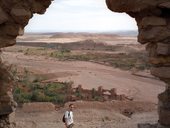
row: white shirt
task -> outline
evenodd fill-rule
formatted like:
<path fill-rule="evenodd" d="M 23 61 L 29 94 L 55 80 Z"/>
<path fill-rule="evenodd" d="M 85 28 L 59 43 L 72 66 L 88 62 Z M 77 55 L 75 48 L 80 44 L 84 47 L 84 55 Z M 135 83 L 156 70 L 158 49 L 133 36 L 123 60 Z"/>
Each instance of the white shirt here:
<path fill-rule="evenodd" d="M 68 125 L 73 124 L 74 120 L 73 122 L 73 112 L 71 111 L 66 111 L 65 114 L 66 124 Z"/>

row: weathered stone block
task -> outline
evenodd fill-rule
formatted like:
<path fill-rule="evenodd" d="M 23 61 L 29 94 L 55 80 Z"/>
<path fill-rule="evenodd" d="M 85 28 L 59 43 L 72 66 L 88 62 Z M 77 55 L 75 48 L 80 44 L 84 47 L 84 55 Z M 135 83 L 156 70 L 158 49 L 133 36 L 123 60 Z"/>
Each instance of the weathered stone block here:
<path fill-rule="evenodd" d="M 157 5 L 157 3 L 158 5 L 160 1 L 150 0 L 141 0 L 140 2 L 137 0 L 106 0 L 107 5 L 110 10 L 118 12 L 139 12 L 148 8 L 150 8 Z"/>
<path fill-rule="evenodd" d="M 12 93 L 11 92 L 7 92 L 7 94 L 3 96 L 0 97 L 0 115 L 4 115 L 9 114 L 14 111 L 15 111 L 16 106 L 17 106 L 16 102 L 14 102 Z"/>
<path fill-rule="evenodd" d="M 168 44 L 158 43 L 157 46 L 157 53 L 161 55 L 170 55 L 170 44 Z"/>
<path fill-rule="evenodd" d="M 37 1 L 33 3 L 32 6 L 32 12 L 35 13 L 44 14 L 46 10 L 49 6 L 50 5 L 52 0 L 35 0 Z"/>
<path fill-rule="evenodd" d="M 153 42 L 151 43 L 159 42 L 163 42 L 163 41 L 168 39 L 169 37 L 170 39 L 170 30 L 166 27 L 152 27 L 148 29 L 140 29 L 139 31 L 138 40 L 140 43 L 144 43 Z"/>
<path fill-rule="evenodd" d="M 161 109 L 165 109 L 170 111 L 170 94 L 169 96 L 170 93 L 168 89 L 166 91 L 158 95 L 159 103 L 159 111 Z"/>
<path fill-rule="evenodd" d="M 0 96 L 6 94 L 7 90 L 7 88 L 3 85 L 1 85 L 0 88 Z M 0 98 L 1 100 L 1 96 Z"/>
<path fill-rule="evenodd" d="M 169 79 L 170 77 L 170 67 L 154 67 L 152 68 L 151 69 L 151 74 L 155 76 L 160 78 L 164 78 Z"/>
<path fill-rule="evenodd" d="M 162 109 L 160 109 L 159 112 L 159 123 L 163 125 L 168 126 L 166 125 L 170 126 L 170 110 Z"/>
<path fill-rule="evenodd" d="M 0 37 L 0 48 L 11 46 L 15 44 L 16 44 L 16 39 L 12 38 L 4 37 Z"/>
<path fill-rule="evenodd" d="M 151 16 L 149 17 L 144 17 L 141 22 L 141 27 L 144 28 L 148 26 L 163 26 L 167 25 L 166 20 L 166 19 L 159 17 Z"/>
<path fill-rule="evenodd" d="M 161 65 L 159 64 L 166 66 L 170 66 L 170 57 L 168 56 L 160 56 L 158 57 L 150 57 L 149 60 L 150 63 L 156 65 Z"/>
<path fill-rule="evenodd" d="M 3 11 L 1 7 L 0 8 L 0 24 L 1 24 L 7 21 L 8 19 L 8 18 L 7 14 Z"/>
<path fill-rule="evenodd" d="M 15 36 L 22 35 L 23 34 L 23 30 L 22 27 L 16 24 L 5 24 L 7 25 L 3 26 L 3 29 L 4 33 L 5 33 L 10 36 Z"/>
<path fill-rule="evenodd" d="M 9 105 L 11 104 L 5 104 L 1 102 L 0 103 L 0 115 L 4 115 L 9 114 L 13 112 L 12 106 Z"/>
<path fill-rule="evenodd" d="M 8 95 L 5 95 L 0 97 L 0 102 L 3 103 L 9 103 L 11 99 Z"/>
<path fill-rule="evenodd" d="M 160 101 L 159 102 L 158 113 L 160 109 L 165 109 L 170 111 L 170 102 L 166 102 L 168 101 L 164 102 Z"/>
<path fill-rule="evenodd" d="M 147 52 L 148 50 L 149 57 L 156 57 L 157 56 L 156 49 L 157 51 L 157 47 L 156 43 L 147 43 L 146 48 Z"/>
<path fill-rule="evenodd" d="M 16 22 L 20 24 L 24 24 L 25 26 L 26 22 L 27 24 L 29 20 L 32 16 L 32 13 L 28 10 L 21 8 L 14 8 L 11 10 L 11 14 L 13 18 Z"/>

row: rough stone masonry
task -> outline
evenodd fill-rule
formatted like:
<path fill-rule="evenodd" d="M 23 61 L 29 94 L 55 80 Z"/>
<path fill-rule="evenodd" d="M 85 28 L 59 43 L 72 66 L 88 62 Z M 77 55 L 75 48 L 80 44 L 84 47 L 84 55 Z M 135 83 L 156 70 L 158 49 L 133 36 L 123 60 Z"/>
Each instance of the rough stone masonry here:
<path fill-rule="evenodd" d="M 158 95 L 159 101 L 159 107 L 158 109 L 159 119 L 158 123 L 157 128 L 170 128 L 170 0 L 106 0 L 107 5 L 110 10 L 117 12 L 125 12 L 135 19 L 137 23 L 139 32 L 138 39 L 138 41 L 142 44 L 147 44 L 146 49 L 149 53 L 150 62 L 153 66 L 151 70 L 151 72 L 154 76 L 158 77 L 163 81 L 165 82 L 167 86 L 165 92 L 162 93 Z"/>
<path fill-rule="evenodd" d="M 0 0 L 0 48 L 7 47 L 15 44 L 16 42 L 16 38 L 18 35 L 22 35 L 24 32 L 24 28 L 28 23 L 29 19 L 32 18 L 32 17 L 34 13 L 43 14 L 49 6 L 51 4 L 51 0 Z M 6 66 L 5 68 L 0 60 L 0 128 L 14 128 L 15 126 L 15 116 L 14 112 L 15 110 L 16 104 L 13 99 L 12 92 L 12 85 L 13 87 L 12 79 L 9 72 L 8 71 Z"/>
<path fill-rule="evenodd" d="M 159 78 L 167 84 L 166 91 L 158 95 L 159 101 L 159 110 L 158 108 L 159 118 L 157 128 L 170 128 L 170 0 L 106 0 L 106 3 L 109 9 L 116 12 L 125 12 L 131 16 L 131 17 L 135 18 L 138 26 L 139 33 L 138 37 L 138 41 L 142 44 L 147 44 L 146 50 L 148 50 L 150 59 L 150 63 L 153 64 L 153 68 L 151 69 L 151 73 Z M 50 5 L 52 0 L 0 0 L 0 48 L 11 46 L 16 44 L 16 36 L 24 34 L 24 28 L 28 23 L 29 19 L 32 18 L 34 13 L 43 14 Z M 0 124 L 0 128 L 11 128 L 15 127 L 14 120 L 11 120 L 11 116 L 14 111 L 15 106 L 16 106 L 11 93 L 13 84 L 12 80 L 9 76 L 8 72 L 1 64 L 0 67 Z"/>

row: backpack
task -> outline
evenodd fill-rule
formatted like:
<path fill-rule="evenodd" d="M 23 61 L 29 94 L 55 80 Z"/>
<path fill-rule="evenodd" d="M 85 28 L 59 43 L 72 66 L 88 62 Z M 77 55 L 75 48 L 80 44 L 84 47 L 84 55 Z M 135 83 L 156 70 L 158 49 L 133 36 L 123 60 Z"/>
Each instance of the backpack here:
<path fill-rule="evenodd" d="M 65 113 L 62 118 L 62 122 L 65 123 L 66 122 L 65 119 Z M 70 116 L 70 112 L 69 111 L 68 116 Z"/>
<path fill-rule="evenodd" d="M 65 123 L 65 113 L 62 118 L 62 122 Z"/>

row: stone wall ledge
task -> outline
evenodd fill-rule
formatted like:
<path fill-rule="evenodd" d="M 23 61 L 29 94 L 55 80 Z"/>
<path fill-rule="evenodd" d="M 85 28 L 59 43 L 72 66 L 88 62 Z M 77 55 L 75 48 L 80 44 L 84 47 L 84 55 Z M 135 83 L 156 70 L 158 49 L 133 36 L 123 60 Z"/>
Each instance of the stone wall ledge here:
<path fill-rule="evenodd" d="M 12 106 L 11 106 L 8 104 L 1 104 L 0 109 L 0 115 L 7 115 L 13 112 L 13 110 Z"/>
<path fill-rule="evenodd" d="M 150 63 L 156 65 L 163 65 L 167 67 L 168 65 L 170 68 L 170 56 L 161 56 L 157 57 L 150 57 L 149 60 Z"/>
<path fill-rule="evenodd" d="M 167 25 L 166 20 L 166 19 L 160 17 L 152 16 L 147 16 L 149 17 L 144 17 L 141 22 L 141 25 L 139 25 L 143 28 L 150 26 L 166 26 Z"/>
<path fill-rule="evenodd" d="M 8 17 L 6 13 L 3 11 L 1 7 L 0 8 L 0 24 L 4 23 L 4 22 L 8 21 Z"/>
<path fill-rule="evenodd" d="M 170 79 L 170 67 L 152 67 L 151 70 L 151 74 L 157 77 L 161 78 Z"/>
<path fill-rule="evenodd" d="M 160 116 L 159 120 L 161 123 L 162 124 L 166 126 L 170 126 L 170 111 L 162 108 L 159 110 L 159 118 Z"/>
<path fill-rule="evenodd" d="M 162 43 L 158 43 L 157 46 L 157 54 L 164 55 L 170 56 L 168 55 L 170 55 L 170 44 L 167 43 L 167 44 Z"/>
<path fill-rule="evenodd" d="M 163 42 L 170 38 L 170 29 L 167 28 L 167 26 L 154 26 L 156 27 L 152 27 L 149 29 L 140 29 L 139 32 L 138 41 L 143 44 L 146 43 L 150 42 L 154 43 L 159 42 Z"/>

